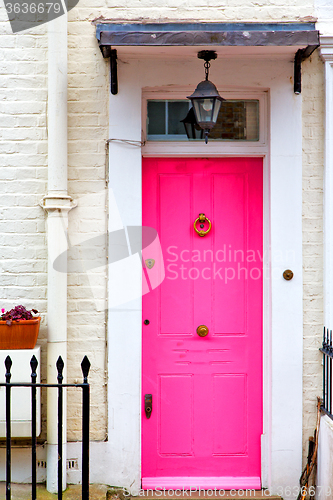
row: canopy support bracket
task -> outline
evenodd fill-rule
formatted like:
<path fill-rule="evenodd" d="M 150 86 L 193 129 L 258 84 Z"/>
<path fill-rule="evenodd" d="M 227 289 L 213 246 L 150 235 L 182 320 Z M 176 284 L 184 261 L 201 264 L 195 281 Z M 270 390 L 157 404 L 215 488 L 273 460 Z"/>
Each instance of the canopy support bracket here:
<path fill-rule="evenodd" d="M 294 60 L 294 93 L 298 95 L 299 94 L 301 94 L 301 68 L 302 62 L 312 54 L 315 49 L 319 47 L 319 45 L 308 45 L 306 48 L 300 49 L 296 52 Z"/>

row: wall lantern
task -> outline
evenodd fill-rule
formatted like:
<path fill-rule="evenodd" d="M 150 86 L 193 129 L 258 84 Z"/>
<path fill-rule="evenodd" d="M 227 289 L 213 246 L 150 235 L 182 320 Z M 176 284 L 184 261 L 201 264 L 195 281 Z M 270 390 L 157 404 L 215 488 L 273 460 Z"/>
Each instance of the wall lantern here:
<path fill-rule="evenodd" d="M 186 133 L 188 139 L 202 139 L 203 137 L 203 131 L 201 127 L 197 123 L 193 107 L 191 107 L 185 118 L 182 120 L 180 120 L 184 125 Z"/>
<path fill-rule="evenodd" d="M 205 137 L 205 142 L 207 145 L 209 131 L 213 128 L 216 123 L 221 104 L 225 99 L 220 96 L 216 87 L 213 83 L 208 80 L 209 71 L 210 65 L 209 61 L 217 58 L 217 53 L 214 51 L 205 50 L 198 52 L 198 58 L 205 60 L 204 66 L 205 68 L 205 80 L 200 82 L 192 95 L 187 97 L 192 103 L 196 120 L 199 126 L 203 129 Z"/>

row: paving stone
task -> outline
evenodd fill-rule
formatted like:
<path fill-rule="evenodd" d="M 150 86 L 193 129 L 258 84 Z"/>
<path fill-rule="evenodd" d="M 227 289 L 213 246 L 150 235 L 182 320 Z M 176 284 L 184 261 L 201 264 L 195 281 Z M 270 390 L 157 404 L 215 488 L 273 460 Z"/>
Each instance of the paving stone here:
<path fill-rule="evenodd" d="M 12 489 L 11 487 L 12 494 L 11 496 L 12 500 L 31 500 L 31 484 L 12 484 Z M 108 487 L 105 485 L 101 485 L 91 484 L 89 490 L 89 500 L 106 500 Z M 81 500 L 82 497 L 81 492 L 82 492 L 81 485 L 69 485 L 65 492 L 63 492 L 63 500 Z M 37 500 L 57 500 L 57 494 L 52 494 L 47 491 L 45 485 L 39 484 L 37 487 Z M 0 484 L 0 500 L 5 500 L 6 496 L 6 484 L 2 481 Z"/>

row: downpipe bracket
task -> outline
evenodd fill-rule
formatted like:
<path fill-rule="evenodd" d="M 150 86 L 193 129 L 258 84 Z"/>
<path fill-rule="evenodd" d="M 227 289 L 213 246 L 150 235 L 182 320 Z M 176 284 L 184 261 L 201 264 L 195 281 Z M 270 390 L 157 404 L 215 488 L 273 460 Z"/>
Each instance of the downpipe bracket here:
<path fill-rule="evenodd" d="M 64 195 L 46 195 L 41 199 L 39 203 L 40 207 L 46 211 L 51 211 L 55 210 L 68 212 L 73 209 L 77 207 L 77 201 L 72 198 L 72 197 Z"/>

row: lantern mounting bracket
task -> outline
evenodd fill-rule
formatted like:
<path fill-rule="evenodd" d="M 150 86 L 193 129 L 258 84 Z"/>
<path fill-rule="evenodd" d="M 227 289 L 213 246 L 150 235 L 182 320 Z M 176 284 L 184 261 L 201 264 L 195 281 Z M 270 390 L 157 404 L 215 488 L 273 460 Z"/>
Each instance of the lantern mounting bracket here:
<path fill-rule="evenodd" d="M 206 61 L 207 62 L 211 61 L 209 60 L 214 60 L 217 58 L 217 54 L 216 51 L 212 50 L 203 50 L 198 52 L 197 57 Z"/>
<path fill-rule="evenodd" d="M 210 64 L 210 60 L 214 60 L 217 58 L 217 54 L 216 51 L 210 50 L 202 50 L 204 51 L 199 51 L 197 55 L 199 59 L 203 59 L 205 61 L 204 65 L 205 69 L 205 80 L 208 81 L 209 72 Z"/>

